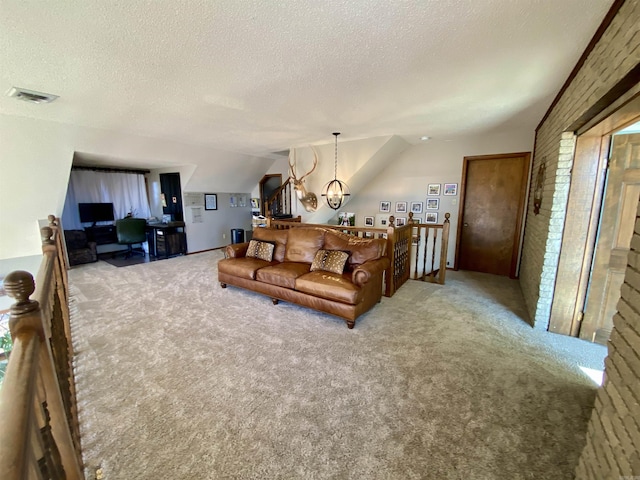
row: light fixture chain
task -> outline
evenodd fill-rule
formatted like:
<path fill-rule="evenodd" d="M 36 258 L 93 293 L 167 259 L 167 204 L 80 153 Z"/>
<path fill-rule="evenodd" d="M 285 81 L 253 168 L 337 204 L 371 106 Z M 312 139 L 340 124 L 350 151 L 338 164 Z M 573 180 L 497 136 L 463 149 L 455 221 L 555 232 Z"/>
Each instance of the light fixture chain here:
<path fill-rule="evenodd" d="M 338 149 L 337 144 L 339 132 L 334 132 L 336 133 L 333 133 L 335 137 L 335 151 L 334 170 L 334 180 L 337 180 L 337 165 L 338 155 L 337 151 Z"/>

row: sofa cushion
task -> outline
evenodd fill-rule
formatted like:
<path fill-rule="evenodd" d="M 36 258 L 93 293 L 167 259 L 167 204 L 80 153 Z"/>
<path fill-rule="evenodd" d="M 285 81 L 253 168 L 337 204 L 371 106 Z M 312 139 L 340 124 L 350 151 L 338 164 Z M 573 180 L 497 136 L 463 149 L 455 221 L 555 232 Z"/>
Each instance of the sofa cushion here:
<path fill-rule="evenodd" d="M 355 305 L 362 301 L 363 294 L 361 289 L 357 286 L 353 284 L 348 274 L 337 274 L 324 271 L 315 271 L 301 276 L 295 280 L 295 290 L 315 296 L 348 304 Z"/>
<path fill-rule="evenodd" d="M 370 239 L 360 238 L 336 232 L 327 232 L 325 238 L 324 249 L 331 250 L 336 250 L 349 251 L 350 255 L 348 261 L 349 266 L 351 269 L 370 260 L 375 260 L 385 255 L 386 251 L 386 239 Z"/>
<path fill-rule="evenodd" d="M 254 280 L 256 279 L 256 271 L 271 264 L 271 263 L 264 260 L 250 257 L 243 257 L 239 258 L 233 258 L 223 259 L 218 262 L 218 268 L 219 272 L 243 278 Z"/>
<path fill-rule="evenodd" d="M 309 272 L 310 265 L 305 263 L 296 263 L 285 262 L 278 264 L 263 268 L 257 271 L 256 280 L 270 284 L 292 289 L 294 289 L 296 278 L 304 274 Z"/>
<path fill-rule="evenodd" d="M 325 250 L 321 249 L 316 254 L 312 263 L 310 271 L 326 271 L 339 274 L 343 273 L 346 262 L 350 253 L 337 250 Z"/>
<path fill-rule="evenodd" d="M 258 227 L 253 230 L 252 237 L 253 239 L 270 242 L 275 244 L 273 259 L 278 262 L 284 261 L 285 251 L 287 242 L 288 230 L 280 230 Z"/>
<path fill-rule="evenodd" d="M 317 228 L 300 228 L 289 229 L 285 254 L 285 262 L 301 262 L 311 264 L 318 250 L 323 247 L 325 231 Z"/>
<path fill-rule="evenodd" d="M 246 257 L 249 257 L 261 259 L 271 263 L 273 259 L 275 244 L 252 239 L 249 243 L 246 253 Z"/>

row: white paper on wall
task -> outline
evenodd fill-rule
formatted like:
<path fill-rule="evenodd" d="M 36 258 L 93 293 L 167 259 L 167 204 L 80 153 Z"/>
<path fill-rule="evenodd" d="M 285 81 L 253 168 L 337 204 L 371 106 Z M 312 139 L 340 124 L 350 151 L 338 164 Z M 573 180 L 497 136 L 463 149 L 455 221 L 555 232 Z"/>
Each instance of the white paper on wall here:
<path fill-rule="evenodd" d="M 190 207 L 191 213 L 191 223 L 203 223 L 203 208 L 201 207 Z"/>

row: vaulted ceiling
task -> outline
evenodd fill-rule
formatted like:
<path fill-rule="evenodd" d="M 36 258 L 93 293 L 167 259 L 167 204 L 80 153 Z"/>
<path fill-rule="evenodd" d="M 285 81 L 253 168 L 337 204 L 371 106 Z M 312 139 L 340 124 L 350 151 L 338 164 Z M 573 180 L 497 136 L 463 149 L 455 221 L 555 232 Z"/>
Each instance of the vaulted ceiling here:
<path fill-rule="evenodd" d="M 2 113 L 172 140 L 184 143 L 261 156 L 294 146 L 332 142 L 331 131 L 342 131 L 344 140 L 399 134 L 414 144 L 422 134 L 441 139 L 501 129 L 529 128 L 533 130 L 572 69 L 609 8 L 613 0 L 390 0 L 162 0 L 154 1 L 78 0 L 48 1 L 0 0 L 0 109 Z M 51 104 L 33 105 L 3 95 L 12 85 L 50 93 L 61 97 Z"/>

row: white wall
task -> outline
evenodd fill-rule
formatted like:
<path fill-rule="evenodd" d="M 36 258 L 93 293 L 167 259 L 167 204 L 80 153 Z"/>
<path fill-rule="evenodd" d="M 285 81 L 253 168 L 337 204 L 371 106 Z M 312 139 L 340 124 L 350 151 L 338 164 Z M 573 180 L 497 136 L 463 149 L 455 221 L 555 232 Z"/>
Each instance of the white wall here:
<path fill-rule="evenodd" d="M 167 168 L 171 171 L 182 170 L 185 174 L 182 184 L 183 191 L 215 191 L 249 192 L 272 164 L 273 160 L 211 149 L 196 145 L 189 145 L 169 140 L 117 133 L 110 131 L 0 114 L 0 182 L 2 190 L 0 205 L 0 258 L 9 258 L 41 254 L 41 245 L 37 221 L 51 214 L 58 216 L 62 214 L 72 160 L 75 152 L 116 159 L 125 164 L 129 161 L 141 168 Z"/>
<path fill-rule="evenodd" d="M 247 232 L 251 230 L 252 222 L 252 215 L 250 205 L 250 192 L 234 192 L 230 193 L 218 192 L 206 192 L 217 194 L 217 210 L 205 210 L 203 214 L 203 223 L 192 223 L 190 207 L 185 208 L 185 216 L 188 250 L 191 253 L 225 246 L 231 243 L 230 229 L 240 228 L 245 231 L 245 241 L 247 237 Z M 246 207 L 230 207 L 230 197 L 232 193 L 245 193 L 247 200 Z"/>
<path fill-rule="evenodd" d="M 38 220 L 46 219 L 49 214 L 61 215 L 62 213 L 73 155 L 73 134 L 62 125 L 20 117 L 0 115 L 0 258 L 10 258 L 42 254 Z"/>
<path fill-rule="evenodd" d="M 231 241 L 229 232 L 233 228 L 241 228 L 248 232 L 251 228 L 250 192 L 221 192 L 211 189 L 195 190 L 191 189 L 189 180 L 195 172 L 195 166 L 183 166 L 174 168 L 154 169 L 147 175 L 152 215 L 161 219 L 163 212 L 160 195 L 160 187 L 159 174 L 164 173 L 180 173 L 185 228 L 187 240 L 188 253 L 198 252 L 228 245 Z M 202 223 L 194 223 L 193 219 L 192 210 L 185 202 L 185 194 L 191 192 L 206 193 L 217 193 L 217 210 L 203 210 Z M 230 197 L 232 193 L 242 193 L 246 195 L 247 202 L 245 207 L 230 207 Z M 185 189 L 184 183 L 188 183 Z"/>
<path fill-rule="evenodd" d="M 400 137 L 394 135 L 347 141 L 338 141 L 338 155 L 337 178 L 350 186 L 353 197 L 357 196 L 366 185 L 380 174 L 386 166 L 411 145 Z M 306 191 L 315 193 L 318 199 L 318 209 L 314 212 L 306 212 L 303 206 L 296 198 L 292 205 L 292 214 L 301 216 L 303 222 L 322 224 L 328 222 L 336 214 L 323 201 L 321 195 L 324 185 L 335 178 L 335 143 L 331 144 L 319 145 L 315 147 L 319 157 L 317 169 L 305 180 Z M 297 148 L 298 177 L 302 176 L 312 166 L 313 154 L 311 148 Z"/>
<path fill-rule="evenodd" d="M 15 116 L 0 115 L 0 170 L 2 189 L 0 208 L 0 259 L 40 254 L 41 250 L 38 222 L 49 214 L 61 215 L 63 207 L 73 155 L 77 151 L 114 158 L 134 160 L 138 165 L 157 166 L 159 171 L 180 171 L 183 192 L 200 191 L 219 194 L 220 211 L 206 211 L 205 223 L 186 227 L 190 252 L 223 246 L 229 238 L 221 238 L 232 228 L 250 228 L 250 217 L 228 208 L 228 193 L 252 192 L 266 171 L 279 171 L 286 179 L 287 159 L 276 161 L 204 148 L 165 140 L 79 127 Z M 377 214 L 380 200 L 397 201 L 425 201 L 427 183 L 460 182 L 463 156 L 533 150 L 533 132 L 518 130 L 512 132 L 474 137 L 454 138 L 447 142 L 435 140 L 410 147 L 387 137 L 339 143 L 338 177 L 350 179 L 355 173 L 367 168 L 367 162 L 391 144 L 398 153 L 385 152 L 387 167 L 380 172 L 378 166 L 367 172 L 370 177 L 355 194 L 345 209 L 356 213 L 358 225 L 362 225 L 363 217 Z M 318 168 L 308 179 L 308 188 L 320 197 L 322 186 L 333 177 L 333 144 L 319 145 L 320 161 Z M 457 197 L 441 197 L 440 214 L 449 211 L 452 215 L 452 243 L 454 246 L 458 206 L 452 203 Z M 310 148 L 300 148 L 298 159 L 302 169 L 305 161 L 310 165 Z M 306 213 L 296 200 L 293 214 Z M 157 203 L 151 198 L 152 213 L 158 215 Z M 327 220 L 334 212 L 326 212 Z"/>
<path fill-rule="evenodd" d="M 426 202 L 427 196 L 427 185 L 431 183 L 456 183 L 460 186 L 463 158 L 469 156 L 532 151 L 534 132 L 527 130 L 517 130 L 512 132 L 489 135 L 453 138 L 449 141 L 433 140 L 413 146 L 402 152 L 374 179 L 353 197 L 341 210 L 356 213 L 356 226 L 364 226 L 364 216 L 376 216 L 379 212 L 380 201 L 390 201 L 392 205 L 392 215 L 408 217 L 408 214 L 395 214 L 395 201 L 407 201 L 409 206 L 412 201 Z M 443 223 L 445 211 L 451 214 L 451 231 L 448 258 L 450 266 L 454 265 L 460 191 L 456 197 L 439 195 L 440 203 L 438 213 L 438 222 Z M 338 218 L 332 218 L 334 224 Z"/>

